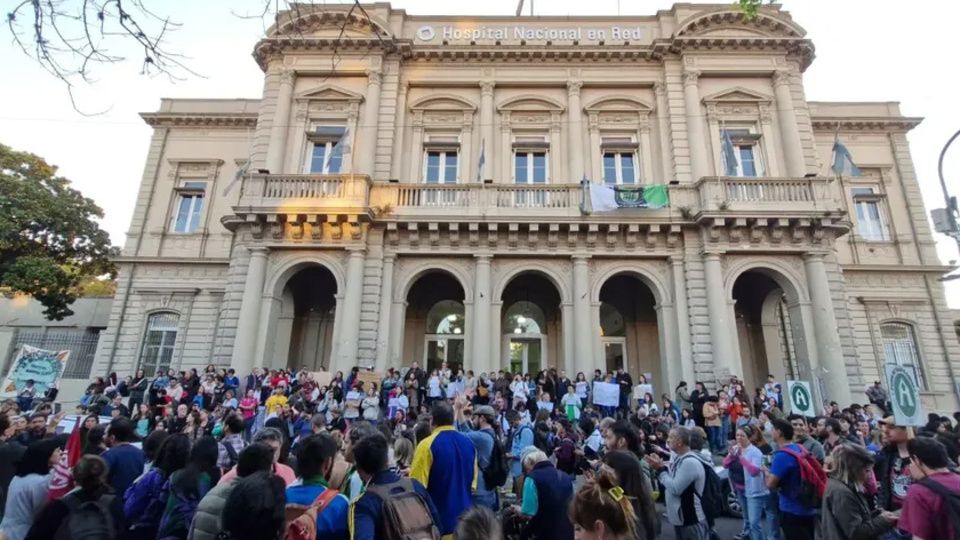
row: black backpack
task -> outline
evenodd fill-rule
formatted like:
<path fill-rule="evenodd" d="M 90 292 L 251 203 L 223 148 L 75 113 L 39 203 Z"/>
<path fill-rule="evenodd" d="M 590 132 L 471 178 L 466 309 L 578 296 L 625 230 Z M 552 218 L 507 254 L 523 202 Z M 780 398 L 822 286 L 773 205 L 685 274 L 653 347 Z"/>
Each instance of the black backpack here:
<path fill-rule="evenodd" d="M 69 515 L 64 519 L 55 536 L 55 540 L 114 540 L 117 536 L 116 526 L 111 509 L 115 499 L 114 495 L 102 495 L 97 501 L 82 501 L 74 492 L 65 496 L 60 500 L 68 507 Z"/>
<path fill-rule="evenodd" d="M 489 464 L 482 472 L 484 481 L 488 489 L 505 486 L 510 472 L 510 468 L 506 458 L 506 453 L 501 443 L 496 436 L 491 436 L 493 443 Z"/>
<path fill-rule="evenodd" d="M 704 470 L 705 476 L 704 488 L 702 494 L 698 493 L 694 490 L 695 495 L 700 499 L 701 507 L 708 522 L 712 526 L 714 520 L 722 516 L 724 512 L 724 500 L 722 486 L 722 482 L 712 467 L 704 463 L 695 456 L 689 459 L 694 459 L 700 462 Z"/>
<path fill-rule="evenodd" d="M 238 464 L 239 458 L 238 452 L 236 450 L 233 445 L 225 441 L 221 441 L 220 444 L 224 449 L 228 456 L 229 462 L 228 466 L 224 468 L 224 472 L 230 471 Z"/>
<path fill-rule="evenodd" d="M 919 484 L 929 489 L 942 498 L 943 502 L 941 512 L 946 512 L 953 531 L 953 540 L 960 540 L 960 493 L 956 493 L 952 491 L 947 487 L 929 478 L 925 478 L 918 481 Z"/>

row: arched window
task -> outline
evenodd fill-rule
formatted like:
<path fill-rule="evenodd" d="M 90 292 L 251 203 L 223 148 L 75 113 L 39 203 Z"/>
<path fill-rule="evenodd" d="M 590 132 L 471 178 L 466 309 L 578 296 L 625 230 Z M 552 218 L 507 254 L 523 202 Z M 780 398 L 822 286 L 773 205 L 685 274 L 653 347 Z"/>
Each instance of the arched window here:
<path fill-rule="evenodd" d="M 895 322 L 889 322 L 881 325 L 881 335 L 883 346 L 885 363 L 903 366 L 913 371 L 915 379 L 920 389 L 925 389 L 925 379 L 912 326 L 907 324 Z"/>
<path fill-rule="evenodd" d="M 140 359 L 139 367 L 149 376 L 153 376 L 158 369 L 165 371 L 170 368 L 177 336 L 179 317 L 176 313 L 168 312 L 160 312 L 149 315 L 147 322 Z"/>
<path fill-rule="evenodd" d="M 544 312 L 537 304 L 527 301 L 519 301 L 511 305 L 507 311 L 504 323 L 503 332 L 509 334 L 544 334 L 546 326 L 546 318 Z"/>
<path fill-rule="evenodd" d="M 449 334 L 460 335 L 464 334 L 465 314 L 464 305 L 458 301 L 452 300 L 445 300 L 436 303 L 430 310 L 427 317 L 426 334 L 432 334 L 445 335 Z"/>
<path fill-rule="evenodd" d="M 625 336 L 625 326 L 624 319 L 618 308 L 609 302 L 602 302 L 600 306 L 600 318 L 602 337 L 621 337 Z"/>

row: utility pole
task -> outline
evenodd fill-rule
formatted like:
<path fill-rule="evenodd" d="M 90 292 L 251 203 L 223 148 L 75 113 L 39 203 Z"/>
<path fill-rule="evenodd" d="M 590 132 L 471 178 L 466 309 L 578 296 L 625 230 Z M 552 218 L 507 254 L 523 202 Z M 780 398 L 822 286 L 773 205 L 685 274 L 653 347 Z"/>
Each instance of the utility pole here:
<path fill-rule="evenodd" d="M 947 151 L 951 145 L 960 135 L 960 130 L 959 130 L 951 136 L 944 146 L 940 154 L 938 164 L 938 174 L 943 194 L 946 207 L 932 210 L 931 215 L 935 231 L 952 237 L 955 241 L 960 252 L 960 210 L 958 210 L 958 205 L 957 198 L 950 195 L 945 181 L 943 170 L 944 159 Z"/>
<path fill-rule="evenodd" d="M 516 16 L 521 16 L 525 0 L 519 0 L 516 12 Z M 534 16 L 534 0 L 530 0 L 530 16 Z"/>

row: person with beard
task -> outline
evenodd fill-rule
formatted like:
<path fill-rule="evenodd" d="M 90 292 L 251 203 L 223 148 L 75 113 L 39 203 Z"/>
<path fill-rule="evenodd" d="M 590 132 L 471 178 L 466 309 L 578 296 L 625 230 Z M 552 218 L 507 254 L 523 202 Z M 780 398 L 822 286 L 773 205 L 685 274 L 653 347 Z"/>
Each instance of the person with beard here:
<path fill-rule="evenodd" d="M 62 412 L 55 415 L 48 425 L 47 418 L 45 414 L 37 412 L 31 415 L 27 429 L 22 432 L 17 438 L 17 442 L 26 448 L 33 443 L 55 435 L 56 428 L 60 421 L 65 417 L 66 413 Z"/>
<path fill-rule="evenodd" d="M 483 405 L 473 408 L 471 421 L 467 421 L 464 414 L 466 403 L 465 397 L 461 396 L 456 398 L 454 403 L 455 425 L 459 431 L 468 437 L 475 446 L 478 467 L 481 472 L 489 467 L 491 462 L 494 446 L 497 440 L 493 424 L 496 415 L 492 407 Z M 476 487 L 471 496 L 474 505 L 484 506 L 493 510 L 499 510 L 497 486 L 487 486 L 484 474 L 478 474 Z"/>

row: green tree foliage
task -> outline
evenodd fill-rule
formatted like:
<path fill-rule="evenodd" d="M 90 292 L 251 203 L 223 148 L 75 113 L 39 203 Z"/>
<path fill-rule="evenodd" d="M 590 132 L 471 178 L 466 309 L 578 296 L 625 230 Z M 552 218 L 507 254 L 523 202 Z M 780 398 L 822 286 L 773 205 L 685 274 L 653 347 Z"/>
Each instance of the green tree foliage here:
<path fill-rule="evenodd" d="M 96 220 L 103 217 L 103 211 L 90 199 L 71 187 L 68 179 L 56 175 L 58 169 L 36 155 L 16 151 L 0 143 L 0 285 L 12 291 L 30 295 L 45 307 L 44 314 L 49 320 L 60 320 L 73 313 L 69 307 L 81 291 L 81 284 L 92 277 L 115 273 L 116 269 L 110 258 L 117 254 L 106 232 L 100 228 Z"/>
<path fill-rule="evenodd" d="M 744 17 L 747 21 L 756 18 L 759 9 L 765 0 L 739 0 L 735 5 L 744 13 Z"/>

